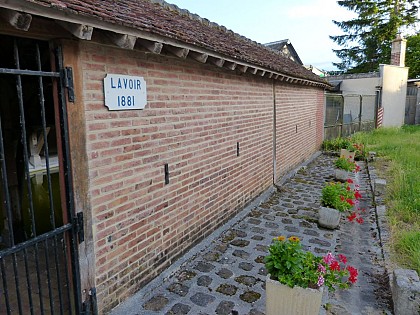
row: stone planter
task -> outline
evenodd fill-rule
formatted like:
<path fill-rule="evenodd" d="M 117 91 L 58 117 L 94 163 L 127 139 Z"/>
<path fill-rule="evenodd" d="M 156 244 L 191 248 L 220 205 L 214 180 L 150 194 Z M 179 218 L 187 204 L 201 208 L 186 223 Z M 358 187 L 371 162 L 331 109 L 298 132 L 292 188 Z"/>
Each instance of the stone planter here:
<path fill-rule="evenodd" d="M 336 229 L 339 225 L 341 217 L 341 212 L 335 209 L 331 208 L 324 207 L 320 207 L 319 212 L 319 218 L 318 222 L 320 226 L 325 228 L 332 229 Z"/>
<path fill-rule="evenodd" d="M 351 162 L 355 162 L 354 161 L 355 152 L 352 152 L 346 149 L 341 149 L 340 152 L 340 157 L 343 158 L 344 158 L 351 161 Z"/>
<path fill-rule="evenodd" d="M 291 288 L 276 281 L 271 279 L 269 274 L 266 279 L 266 315 L 282 315 L 289 314 L 318 315 L 320 311 L 323 289 L 314 289 L 297 287 Z"/>
<path fill-rule="evenodd" d="M 344 182 L 350 177 L 352 173 L 348 171 L 341 169 L 335 169 L 335 176 L 336 180 L 343 182 Z"/>

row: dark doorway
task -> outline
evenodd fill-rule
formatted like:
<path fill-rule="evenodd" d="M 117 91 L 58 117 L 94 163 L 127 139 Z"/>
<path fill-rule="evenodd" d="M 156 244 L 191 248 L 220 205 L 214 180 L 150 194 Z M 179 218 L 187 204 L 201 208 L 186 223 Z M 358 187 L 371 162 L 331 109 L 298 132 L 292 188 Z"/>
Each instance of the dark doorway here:
<path fill-rule="evenodd" d="M 1 175 L 0 192 L 0 314 L 80 314 L 78 260 L 71 198 L 68 197 L 71 186 L 66 135 L 65 104 L 62 93 L 59 50 L 52 49 L 48 42 L 5 36 L 0 36 L 2 47 L 0 51 L 0 171 Z"/>

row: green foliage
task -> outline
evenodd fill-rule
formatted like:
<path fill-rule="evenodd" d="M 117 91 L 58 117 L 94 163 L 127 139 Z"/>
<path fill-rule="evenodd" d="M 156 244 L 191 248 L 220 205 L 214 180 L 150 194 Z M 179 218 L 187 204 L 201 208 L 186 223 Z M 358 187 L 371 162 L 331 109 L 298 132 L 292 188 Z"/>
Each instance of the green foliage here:
<path fill-rule="evenodd" d="M 420 241 L 420 231 L 407 231 L 400 235 L 395 244 L 395 248 L 398 255 L 404 263 L 406 267 L 407 266 L 419 272 L 420 268 L 420 251 L 419 247 Z"/>
<path fill-rule="evenodd" d="M 283 236 L 274 239 L 269 248 L 269 254 L 264 258 L 265 266 L 272 279 L 290 287 L 298 286 L 304 288 L 318 288 L 324 285 L 333 290 L 337 287 L 342 289 L 348 288 L 350 283 L 356 282 L 358 273 L 356 269 L 347 265 L 347 259 L 344 255 L 339 255 L 339 261 L 329 252 L 325 257 L 318 257 L 308 251 L 303 251 L 299 238 L 295 237 L 291 237 L 287 239 Z"/>
<path fill-rule="evenodd" d="M 353 162 L 345 158 L 341 157 L 339 157 L 334 163 L 337 168 L 350 172 L 355 170 L 356 168 L 355 162 Z"/>
<path fill-rule="evenodd" d="M 338 151 L 341 149 L 346 149 L 350 147 L 351 147 L 352 143 L 350 139 L 348 138 L 343 138 L 339 137 L 334 139 L 328 140 L 324 140 L 322 144 L 322 149 L 325 151 Z"/>
<path fill-rule="evenodd" d="M 353 207 L 354 203 L 355 195 L 355 191 L 351 189 L 348 182 L 343 183 L 337 182 L 332 182 L 326 184 L 322 190 L 321 201 L 322 206 L 326 207 L 333 208 L 342 212 L 349 210 Z"/>
<path fill-rule="evenodd" d="M 408 78 L 412 79 L 416 78 L 420 78 L 420 33 L 417 34 L 412 36 L 407 37 L 407 43 L 406 56 L 405 63 L 408 68 L 409 66 L 409 73 Z"/>
<path fill-rule="evenodd" d="M 391 43 L 396 37 L 401 27 L 407 26 L 411 26 L 418 21 L 417 12 L 418 14 L 419 4 L 418 0 L 393 0 L 385 1 L 379 0 L 365 1 L 344 0 L 336 2 L 341 6 L 356 13 L 357 17 L 348 21 L 332 21 L 346 34 L 329 37 L 342 48 L 334 51 L 341 60 L 341 63 L 333 63 L 339 69 L 349 73 L 361 73 L 365 72 L 378 71 L 379 64 L 389 64 L 391 51 Z"/>
<path fill-rule="evenodd" d="M 420 226 L 420 130 L 420 125 L 415 126 L 404 126 L 401 128 L 381 128 L 368 133 L 361 133 L 356 137 L 364 142 L 369 150 L 376 152 L 381 159 L 375 162 L 375 168 L 382 171 L 378 174 L 387 179 L 387 187 L 386 204 L 391 225 L 392 237 L 392 246 L 394 250 L 394 260 L 401 265 L 416 270 L 420 275 L 420 241 L 418 241 Z"/>

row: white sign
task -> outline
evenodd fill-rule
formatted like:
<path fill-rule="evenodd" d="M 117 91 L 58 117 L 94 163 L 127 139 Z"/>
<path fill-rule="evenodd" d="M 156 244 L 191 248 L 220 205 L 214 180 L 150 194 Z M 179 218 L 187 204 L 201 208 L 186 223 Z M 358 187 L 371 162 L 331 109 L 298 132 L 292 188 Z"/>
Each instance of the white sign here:
<path fill-rule="evenodd" d="M 114 74 L 107 74 L 104 80 L 105 104 L 109 110 L 120 110 L 143 109 L 147 103 L 146 83 L 143 77 L 130 76 Z"/>

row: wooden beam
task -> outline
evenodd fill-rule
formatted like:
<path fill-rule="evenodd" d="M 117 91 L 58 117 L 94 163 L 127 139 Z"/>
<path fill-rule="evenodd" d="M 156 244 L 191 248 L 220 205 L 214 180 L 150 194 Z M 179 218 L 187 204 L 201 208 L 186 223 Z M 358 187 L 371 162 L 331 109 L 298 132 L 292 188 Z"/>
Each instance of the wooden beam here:
<path fill-rule="evenodd" d="M 190 49 L 177 47 L 166 45 L 165 48 L 166 49 L 173 54 L 178 57 L 184 59 L 186 58 L 189 52 L 189 50 Z"/>
<path fill-rule="evenodd" d="M 249 72 L 252 74 L 256 74 L 258 70 L 257 68 L 250 68 Z"/>
<path fill-rule="evenodd" d="M 241 65 L 237 65 L 237 68 L 240 72 L 245 73 L 247 71 L 248 67 L 249 66 Z"/>
<path fill-rule="evenodd" d="M 258 74 L 262 77 L 265 75 L 266 71 L 262 70 L 258 70 Z"/>
<path fill-rule="evenodd" d="M 57 23 L 76 37 L 80 39 L 87 40 L 91 40 L 93 31 L 93 27 L 85 24 L 76 24 L 62 21 L 56 20 L 56 24 Z"/>
<path fill-rule="evenodd" d="M 225 67 L 231 70 L 235 70 L 235 69 L 237 65 L 235 62 L 225 61 L 224 66 Z"/>
<path fill-rule="evenodd" d="M 0 11 L 0 16 L 10 24 L 10 25 L 16 29 L 24 31 L 28 31 L 29 28 L 32 20 L 32 15 L 30 14 L 17 12 L 12 10 L 10 10 L 4 9 Z"/>
<path fill-rule="evenodd" d="M 212 64 L 217 66 L 218 67 L 223 67 L 223 66 L 225 62 L 225 60 L 223 59 L 210 56 L 208 59 L 208 61 Z"/>
<path fill-rule="evenodd" d="M 134 49 L 135 44 L 137 39 L 137 37 L 131 35 L 114 33 L 112 32 L 106 32 L 105 35 L 112 43 L 121 48 L 130 50 Z"/>
<path fill-rule="evenodd" d="M 201 63 L 206 63 L 207 60 L 209 56 L 207 55 L 209 54 L 202 53 L 191 51 L 190 50 L 189 56 L 195 60 Z"/>
<path fill-rule="evenodd" d="M 274 74 L 273 72 L 269 72 L 268 77 L 268 78 L 272 78 Z"/>
<path fill-rule="evenodd" d="M 137 41 L 138 44 L 145 48 L 149 51 L 156 54 L 160 54 L 163 47 L 163 44 L 158 42 L 150 41 L 138 38 Z"/>

